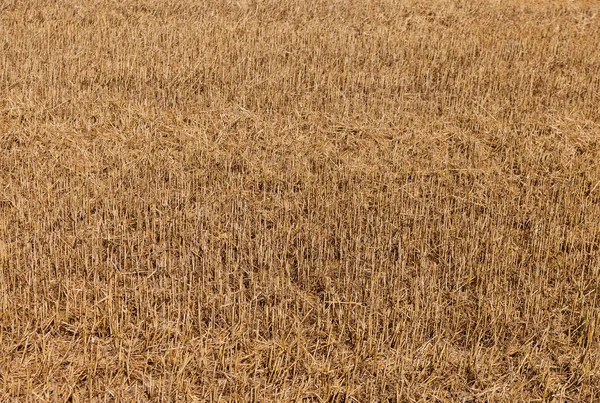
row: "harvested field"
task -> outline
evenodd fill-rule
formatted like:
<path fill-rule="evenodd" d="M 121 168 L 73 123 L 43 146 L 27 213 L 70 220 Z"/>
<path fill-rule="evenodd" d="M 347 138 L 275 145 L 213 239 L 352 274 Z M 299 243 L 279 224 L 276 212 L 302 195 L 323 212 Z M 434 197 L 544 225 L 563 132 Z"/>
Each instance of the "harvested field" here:
<path fill-rule="evenodd" d="M 172 0 L 74 1 L 0 1 L 0 401 L 5 402 L 470 402 L 599 402 L 600 396 L 600 7 L 597 1 L 303 0 Z"/>

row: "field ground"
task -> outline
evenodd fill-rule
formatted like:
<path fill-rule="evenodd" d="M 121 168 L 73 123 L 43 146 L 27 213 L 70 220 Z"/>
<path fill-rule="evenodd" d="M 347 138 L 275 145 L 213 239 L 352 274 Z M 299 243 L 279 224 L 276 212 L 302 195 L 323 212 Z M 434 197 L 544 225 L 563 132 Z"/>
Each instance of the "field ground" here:
<path fill-rule="evenodd" d="M 6 1 L 0 2 L 0 402 L 64 401 L 386 402 L 599 402 L 600 393 L 600 6 L 596 1 L 256 0 Z"/>

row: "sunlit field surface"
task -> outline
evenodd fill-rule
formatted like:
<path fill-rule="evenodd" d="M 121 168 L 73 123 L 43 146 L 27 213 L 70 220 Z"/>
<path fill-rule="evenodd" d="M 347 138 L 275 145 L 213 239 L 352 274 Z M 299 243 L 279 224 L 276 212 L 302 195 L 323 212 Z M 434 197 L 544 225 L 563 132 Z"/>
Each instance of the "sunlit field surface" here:
<path fill-rule="evenodd" d="M 0 2 L 0 401 L 5 402 L 546 402 L 599 402 L 600 393 L 600 6 L 596 1 L 242 0 L 6 1 Z"/>

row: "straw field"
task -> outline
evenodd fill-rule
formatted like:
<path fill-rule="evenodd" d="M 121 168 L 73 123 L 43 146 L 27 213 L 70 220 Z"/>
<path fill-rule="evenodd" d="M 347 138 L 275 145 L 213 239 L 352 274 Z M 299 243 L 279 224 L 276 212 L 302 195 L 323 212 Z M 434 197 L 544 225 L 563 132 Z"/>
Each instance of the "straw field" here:
<path fill-rule="evenodd" d="M 0 402 L 334 402 L 599 402 L 600 396 L 600 6 L 596 1 L 322 0 L 122 0 L 1 0 L 0 5 Z"/>

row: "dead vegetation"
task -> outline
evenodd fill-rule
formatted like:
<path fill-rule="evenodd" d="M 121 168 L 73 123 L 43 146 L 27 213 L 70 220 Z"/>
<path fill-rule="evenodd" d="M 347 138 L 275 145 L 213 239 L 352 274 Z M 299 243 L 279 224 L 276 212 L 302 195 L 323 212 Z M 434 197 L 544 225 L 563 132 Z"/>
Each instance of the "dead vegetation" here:
<path fill-rule="evenodd" d="M 446 0 L 284 1 L 27 1 L 0 2 L 0 401 L 447 402 L 591 402 L 600 401 L 600 137 L 600 11 L 596 2 L 552 1 L 467 2 Z"/>

